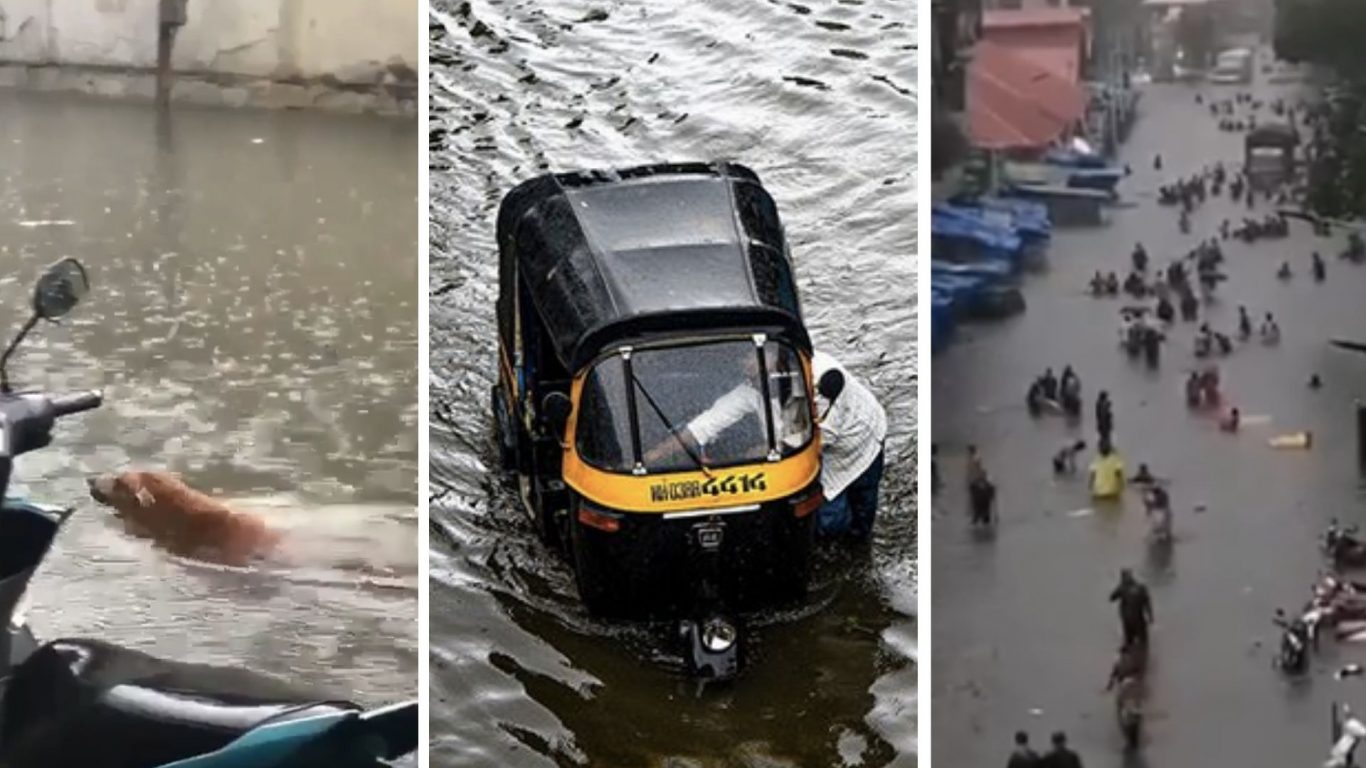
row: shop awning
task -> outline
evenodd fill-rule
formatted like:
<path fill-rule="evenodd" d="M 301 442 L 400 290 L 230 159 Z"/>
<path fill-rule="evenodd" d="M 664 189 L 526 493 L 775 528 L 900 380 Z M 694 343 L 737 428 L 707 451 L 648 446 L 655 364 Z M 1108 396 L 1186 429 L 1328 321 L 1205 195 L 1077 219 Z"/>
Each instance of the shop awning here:
<path fill-rule="evenodd" d="M 1083 88 L 1007 47 L 988 41 L 981 41 L 974 48 L 968 75 L 967 104 L 969 135 L 974 146 L 994 150 L 1017 149 L 1043 149 L 1068 133 L 1084 116 L 1087 96 Z"/>

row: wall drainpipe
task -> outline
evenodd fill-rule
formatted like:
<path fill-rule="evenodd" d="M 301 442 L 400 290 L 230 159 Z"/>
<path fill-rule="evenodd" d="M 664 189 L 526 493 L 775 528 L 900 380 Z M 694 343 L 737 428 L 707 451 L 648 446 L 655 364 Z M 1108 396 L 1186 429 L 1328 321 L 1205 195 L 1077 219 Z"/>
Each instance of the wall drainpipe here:
<path fill-rule="evenodd" d="M 187 13 L 187 0 L 160 0 L 158 18 L 158 40 L 156 78 L 156 104 L 163 109 L 169 105 L 172 82 L 171 60 L 175 36 L 178 30 L 186 23 Z"/>

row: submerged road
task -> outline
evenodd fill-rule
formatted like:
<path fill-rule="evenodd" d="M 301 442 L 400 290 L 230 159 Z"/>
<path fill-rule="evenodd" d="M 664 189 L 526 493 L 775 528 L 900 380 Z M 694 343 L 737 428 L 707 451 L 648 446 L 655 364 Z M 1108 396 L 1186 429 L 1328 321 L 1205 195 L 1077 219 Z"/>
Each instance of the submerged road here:
<path fill-rule="evenodd" d="M 1291 681 L 1271 666 L 1279 635 L 1270 620 L 1275 608 L 1299 609 L 1322 562 L 1317 539 L 1330 518 L 1366 521 L 1356 467 L 1353 400 L 1366 397 L 1366 358 L 1329 347 L 1330 336 L 1366 337 L 1366 270 L 1337 259 L 1346 237 L 1316 238 L 1303 223 L 1292 224 L 1290 238 L 1248 244 L 1224 241 L 1226 281 L 1207 317 L 1215 329 L 1234 335 L 1239 303 L 1256 318 L 1274 311 L 1284 335 L 1280 346 L 1242 345 L 1220 363 L 1225 396 L 1244 413 L 1244 427 L 1236 436 L 1219 431 L 1212 415 L 1194 415 L 1184 406 L 1183 380 L 1193 365 L 1194 324 L 1178 323 L 1165 346 L 1159 372 L 1130 361 L 1117 347 L 1118 309 L 1126 299 L 1092 299 L 1085 286 L 1095 269 L 1127 273 L 1131 248 L 1142 240 L 1158 268 L 1214 232 L 1221 219 L 1247 213 L 1223 196 L 1195 210 L 1192 235 L 1180 235 L 1175 211 L 1156 204 L 1157 187 L 1216 161 L 1241 165 L 1242 134 L 1221 133 L 1195 93 L 1222 99 L 1234 91 L 1204 84 L 1148 86 L 1138 123 L 1121 157 L 1135 172 L 1120 184 L 1125 203 L 1107 227 L 1056 232 L 1047 273 L 1025 277 L 1028 312 L 1008 322 L 967 326 L 933 365 L 933 426 L 946 486 L 936 499 L 933 527 L 933 764 L 967 767 L 1004 765 L 1015 729 L 1026 728 L 1039 748 L 1056 728 L 1065 730 L 1087 766 L 1281 766 L 1322 764 L 1329 747 L 1329 711 L 1334 700 L 1366 707 L 1366 684 L 1358 678 L 1337 682 L 1330 673 L 1345 661 L 1366 661 L 1366 650 L 1325 639 L 1305 678 Z M 1117 507 L 1092 510 L 1082 475 L 1094 452 L 1086 453 L 1077 479 L 1054 481 L 1049 457 L 1076 435 L 1094 445 L 1093 402 L 1101 388 L 1115 401 L 1115 441 L 1132 472 L 1140 461 L 1171 482 L 1177 541 L 1166 554 L 1148 547 L 1141 499 L 1131 490 Z M 1155 606 L 1145 741 L 1140 753 L 1125 756 L 1105 683 L 1120 640 L 1119 621 L 1107 598 L 1121 567 L 1131 567 L 1151 588 Z M 1059 418 L 1031 419 L 1024 406 L 1025 390 L 1033 376 L 1071 363 L 1082 377 L 1086 405 L 1083 425 L 1073 431 Z M 963 487 L 964 451 L 977 443 L 998 486 L 999 527 L 994 538 L 980 539 L 969 530 Z M 1308 428 L 1316 437 L 1309 451 L 1274 451 L 1267 438 Z M 1320 285 L 1310 278 L 1309 254 L 1316 249 L 1328 262 L 1328 280 Z M 1290 259 L 1296 276 L 1283 283 L 1274 274 L 1282 259 Z M 1268 98 L 1293 87 L 1254 84 L 1258 97 Z M 1312 371 L 1326 382 L 1319 392 L 1305 386 Z M 1156 152 L 1163 154 L 1164 171 L 1152 169 Z M 1272 210 L 1260 201 L 1253 215 Z"/>

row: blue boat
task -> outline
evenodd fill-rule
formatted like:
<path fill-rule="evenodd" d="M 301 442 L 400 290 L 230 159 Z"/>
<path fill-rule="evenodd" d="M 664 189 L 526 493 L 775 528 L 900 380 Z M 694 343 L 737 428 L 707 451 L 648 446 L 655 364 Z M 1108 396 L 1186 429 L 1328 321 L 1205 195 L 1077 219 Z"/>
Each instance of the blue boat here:
<path fill-rule="evenodd" d="M 982 220 L 960 215 L 950 215 L 932 211 L 932 248 L 936 259 L 956 263 L 976 263 L 986 261 L 1003 261 L 1009 264 L 1012 270 L 1018 270 L 1024 259 L 1024 243 L 1019 235 L 1010 230 L 988 224 Z"/>
<path fill-rule="evenodd" d="M 1077 168 L 1070 171 L 1067 182 L 1068 186 L 1076 188 L 1096 190 L 1113 193 L 1119 182 L 1124 176 L 1124 170 L 1108 167 L 1100 168 Z"/>
<path fill-rule="evenodd" d="M 993 284 L 1008 284 L 1014 281 L 1015 275 L 1008 263 L 1001 261 L 987 261 L 975 263 L 955 263 L 936 260 L 932 260 L 932 275 L 980 277 Z"/>
<path fill-rule="evenodd" d="M 962 216 L 988 227 L 994 227 L 1012 231 L 1026 241 L 1051 238 L 1051 223 L 1047 215 L 1047 207 L 1023 201 L 1019 208 L 998 202 L 991 205 L 978 204 L 974 202 L 959 202 L 937 203 L 933 206 L 932 212 L 949 216 Z"/>
<path fill-rule="evenodd" d="M 986 294 L 986 290 L 989 285 L 989 280 L 980 276 L 960 275 L 931 274 L 931 288 L 947 297 L 951 302 L 956 318 L 971 315 L 981 304 Z"/>
<path fill-rule="evenodd" d="M 952 339 L 955 329 L 955 322 L 953 304 L 952 300 L 943 294 L 932 289 L 931 296 L 931 353 L 937 353 L 946 348 Z"/>
<path fill-rule="evenodd" d="M 1095 226 L 1105 222 L 1105 209 L 1111 200 L 1111 195 L 1095 190 L 1054 185 L 1015 183 L 1008 186 L 1002 193 L 1012 199 L 1019 199 L 1032 204 L 1041 204 L 1047 207 L 1051 221 L 1060 226 Z"/>
<path fill-rule="evenodd" d="M 1025 260 L 1032 264 L 1041 263 L 1051 241 L 1051 223 L 1047 216 L 1047 209 L 1037 204 L 1020 201 L 1025 204 L 1018 211 L 1007 205 L 984 206 L 964 201 L 954 201 L 945 203 L 936 203 L 932 209 L 933 213 L 945 216 L 962 217 L 974 225 L 1016 236 L 1022 240 Z"/>
<path fill-rule="evenodd" d="M 1057 166 L 1045 163 L 1006 162 L 1004 168 L 1004 174 L 1008 184 L 1017 185 L 1035 185 L 1058 186 L 1101 191 L 1113 196 L 1117 194 L 1116 187 L 1124 177 L 1123 169 L 1110 167 L 1090 168 L 1078 168 Z"/>
<path fill-rule="evenodd" d="M 996 196 L 983 196 L 965 202 L 966 204 L 979 206 L 990 211 L 1005 211 L 1011 213 L 1016 219 L 1033 229 L 1051 234 L 1052 230 L 1052 220 L 1046 204 L 1024 199 Z"/>

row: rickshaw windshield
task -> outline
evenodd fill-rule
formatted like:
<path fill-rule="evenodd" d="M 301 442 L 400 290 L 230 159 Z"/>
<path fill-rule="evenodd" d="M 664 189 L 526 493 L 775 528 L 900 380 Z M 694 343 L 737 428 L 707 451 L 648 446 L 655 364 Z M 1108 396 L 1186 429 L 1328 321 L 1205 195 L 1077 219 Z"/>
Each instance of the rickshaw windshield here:
<path fill-rule="evenodd" d="M 576 429 L 576 448 L 586 461 L 607 471 L 630 472 L 638 466 L 651 473 L 720 467 L 761 462 L 798 453 L 812 438 L 810 398 L 798 353 L 786 345 L 768 340 L 760 347 L 750 338 L 681 346 L 634 350 L 630 355 L 616 354 L 599 361 L 586 377 Z"/>

